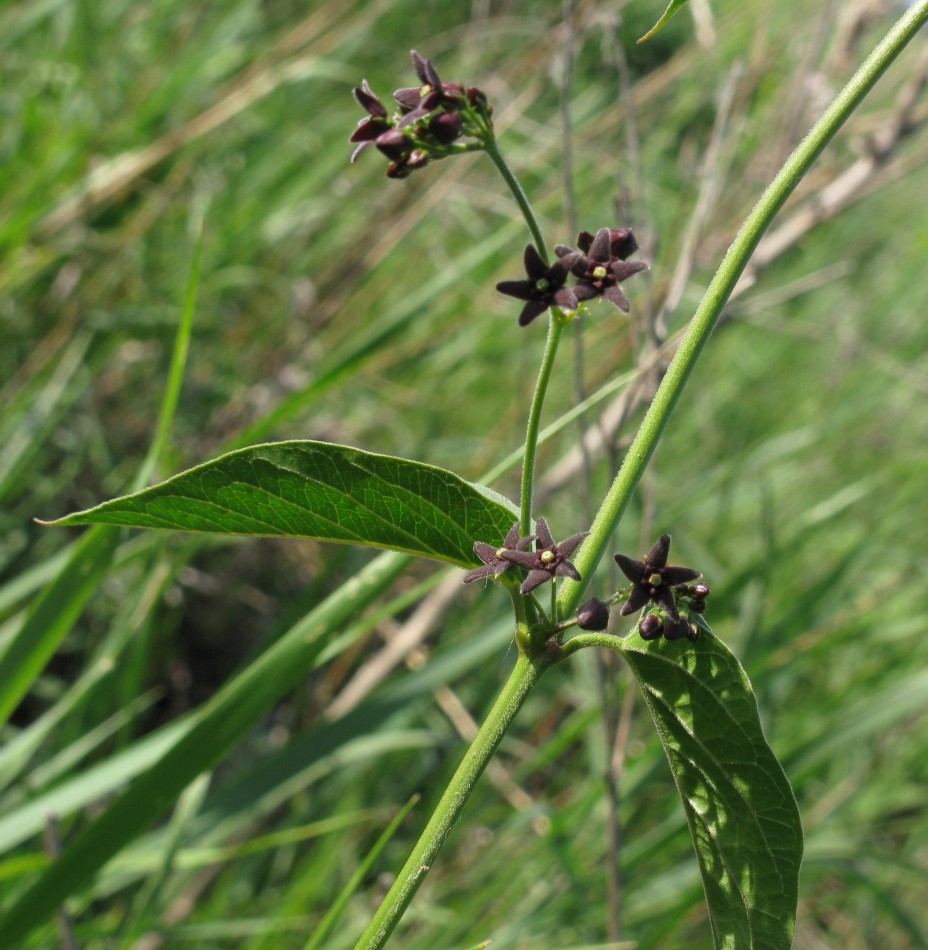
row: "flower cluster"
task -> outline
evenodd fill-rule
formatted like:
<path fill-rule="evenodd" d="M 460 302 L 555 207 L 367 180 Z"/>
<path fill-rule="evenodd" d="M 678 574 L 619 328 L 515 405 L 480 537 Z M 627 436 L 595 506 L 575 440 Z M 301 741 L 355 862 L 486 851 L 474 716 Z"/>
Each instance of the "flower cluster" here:
<path fill-rule="evenodd" d="M 629 303 L 620 285 L 632 275 L 650 269 L 643 261 L 627 262 L 627 258 L 639 248 L 631 229 L 601 228 L 595 236 L 585 231 L 579 233 L 576 250 L 559 244 L 555 249 L 557 260 L 550 268 L 533 245 L 526 246 L 524 263 L 528 279 L 503 281 L 497 284 L 497 291 L 525 302 L 518 322 L 524 327 L 550 307 L 555 306 L 566 311 L 575 311 L 581 302 L 601 296 L 625 312 L 629 311 Z M 569 276 L 576 278 L 573 287 L 566 287 Z"/>
<path fill-rule="evenodd" d="M 456 83 L 443 83 L 431 62 L 412 50 L 413 63 L 421 85 L 397 90 L 393 95 L 399 109 L 392 116 L 365 80 L 353 90 L 355 98 L 368 114 L 358 125 L 350 140 L 356 147 L 351 157 L 352 162 L 372 144 L 390 160 L 386 174 L 392 178 L 404 178 L 433 159 L 439 159 L 451 154 L 482 148 L 492 133 L 490 118 L 491 109 L 484 94 L 477 88 L 466 88 Z M 457 141 L 465 135 L 477 139 L 477 143 L 465 144 Z"/>
<path fill-rule="evenodd" d="M 702 575 L 697 569 L 667 565 L 671 539 L 666 533 L 657 542 L 643 561 L 620 554 L 615 555 L 615 561 L 631 583 L 627 600 L 620 613 L 625 616 L 649 605 L 649 611 L 639 620 L 638 631 L 644 640 L 656 639 L 662 635 L 669 641 L 685 637 L 693 641 L 697 639 L 699 630 L 698 624 L 692 622 L 692 614 L 702 614 L 710 589 L 704 584 L 690 584 Z"/>
<path fill-rule="evenodd" d="M 574 535 L 559 544 L 555 541 L 544 518 L 537 519 L 537 535 L 519 538 L 520 522 L 516 523 L 507 535 L 502 547 L 497 548 L 482 542 L 475 542 L 474 550 L 484 566 L 468 572 L 463 579 L 464 584 L 485 577 L 498 577 L 512 565 L 520 566 L 529 572 L 520 586 L 520 592 L 525 596 L 540 585 L 557 577 L 565 576 L 579 581 L 581 576 L 569 558 L 590 532 L 585 532 Z M 535 552 L 527 550 L 533 540 L 535 544 Z"/>

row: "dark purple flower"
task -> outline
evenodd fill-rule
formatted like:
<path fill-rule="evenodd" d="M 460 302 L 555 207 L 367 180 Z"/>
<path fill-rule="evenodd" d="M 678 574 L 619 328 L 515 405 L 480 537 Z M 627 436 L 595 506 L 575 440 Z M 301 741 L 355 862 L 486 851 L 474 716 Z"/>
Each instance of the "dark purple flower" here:
<path fill-rule="evenodd" d="M 467 584 L 479 579 L 499 576 L 511 567 L 511 562 L 502 557 L 503 552 L 509 549 L 517 551 L 525 551 L 536 536 L 520 537 L 520 522 L 517 521 L 507 534 L 502 547 L 496 548 L 491 545 L 481 542 L 474 542 L 474 551 L 478 558 L 482 561 L 484 566 L 470 571 L 462 579 L 463 583 Z"/>
<path fill-rule="evenodd" d="M 348 141 L 358 144 L 351 156 L 351 162 L 356 161 L 357 157 L 376 139 L 392 128 L 392 123 L 388 117 L 387 110 L 372 90 L 365 79 L 360 87 L 356 87 L 352 92 L 359 103 L 368 113 L 368 118 L 362 119 Z"/>
<path fill-rule="evenodd" d="M 578 612 L 578 626 L 584 630 L 601 631 L 607 629 L 609 618 L 609 608 L 607 604 L 597 598 L 593 597 L 581 606 Z"/>
<path fill-rule="evenodd" d="M 399 125 L 404 126 L 417 121 L 440 107 L 451 108 L 464 103 L 468 98 L 462 85 L 454 83 L 442 83 L 436 70 L 431 62 L 412 49 L 411 54 L 416 73 L 421 82 L 420 86 L 397 89 L 393 96 L 404 114 Z"/>
<path fill-rule="evenodd" d="M 526 246 L 524 254 L 524 264 L 528 279 L 502 281 L 495 286 L 499 292 L 526 302 L 519 319 L 520 326 L 525 326 L 550 307 L 556 306 L 569 311 L 576 310 L 579 302 L 574 290 L 564 286 L 572 266 L 583 257 L 578 251 L 562 256 L 550 267 L 545 263 L 537 249 L 531 244 Z"/>
<path fill-rule="evenodd" d="M 621 610 L 621 615 L 627 615 L 638 610 L 650 601 L 663 609 L 668 617 L 675 623 L 681 621 L 672 588 L 700 577 L 702 572 L 691 568 L 666 565 L 671 541 L 670 535 L 663 534 L 643 562 L 621 554 L 615 555 L 615 561 L 632 584 L 628 600 Z"/>
<path fill-rule="evenodd" d="M 566 576 L 578 581 L 582 578 L 576 568 L 568 559 L 590 532 L 585 532 L 574 535 L 559 544 L 555 542 L 544 518 L 538 518 L 537 523 L 536 551 L 533 553 L 520 551 L 500 550 L 501 557 L 530 571 L 520 588 L 520 592 L 524 595 L 557 576 Z"/>
<path fill-rule="evenodd" d="M 625 312 L 629 312 L 629 301 L 619 285 L 635 274 L 649 269 L 645 262 L 626 262 L 625 258 L 636 250 L 638 246 L 630 229 L 617 229 L 601 228 L 593 238 L 588 232 L 581 232 L 578 238 L 578 245 L 583 253 L 572 262 L 571 271 L 579 279 L 574 291 L 579 302 L 602 296 Z M 559 245 L 556 250 L 562 260 L 567 259 L 572 253 L 569 248 Z"/>

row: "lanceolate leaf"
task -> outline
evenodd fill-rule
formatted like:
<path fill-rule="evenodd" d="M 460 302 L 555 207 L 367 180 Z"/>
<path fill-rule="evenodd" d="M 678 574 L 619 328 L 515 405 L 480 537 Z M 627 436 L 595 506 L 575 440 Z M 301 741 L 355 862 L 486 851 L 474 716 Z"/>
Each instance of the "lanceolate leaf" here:
<path fill-rule="evenodd" d="M 764 738 L 750 681 L 734 655 L 713 635 L 705 631 L 694 645 L 660 639 L 647 642 L 634 635 L 623 641 L 623 652 L 641 687 L 658 730 L 683 802 L 704 883 L 715 945 L 726 950 L 787 950 L 791 946 L 798 895 L 798 877 L 803 843 L 798 807 L 786 776 Z"/>
<path fill-rule="evenodd" d="M 670 0 L 669 4 L 660 18 L 654 26 L 642 37 L 637 41 L 639 44 L 649 39 L 665 26 L 672 16 L 680 10 L 689 0 Z"/>
<path fill-rule="evenodd" d="M 226 454 L 157 485 L 51 522 L 55 525 L 114 524 L 140 528 L 152 528 L 232 534 L 299 537 L 393 549 L 468 567 L 478 562 L 472 550 L 475 539 L 492 544 L 503 539 L 517 517 L 515 508 L 491 490 L 473 485 L 448 471 L 416 462 L 322 442 L 296 441 L 253 446 Z"/>

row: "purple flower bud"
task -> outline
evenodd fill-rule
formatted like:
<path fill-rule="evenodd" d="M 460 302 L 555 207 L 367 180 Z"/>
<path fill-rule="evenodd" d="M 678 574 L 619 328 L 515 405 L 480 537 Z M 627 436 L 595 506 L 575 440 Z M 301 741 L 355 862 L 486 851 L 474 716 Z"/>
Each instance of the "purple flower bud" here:
<path fill-rule="evenodd" d="M 656 614 L 648 614 L 640 620 L 638 627 L 639 633 L 644 640 L 650 640 L 657 639 L 661 635 L 663 627 L 661 619 Z"/>
<path fill-rule="evenodd" d="M 581 606 L 578 612 L 578 625 L 582 630 L 601 631 L 606 629 L 609 621 L 609 607 L 602 601 L 594 597 L 589 600 Z"/>

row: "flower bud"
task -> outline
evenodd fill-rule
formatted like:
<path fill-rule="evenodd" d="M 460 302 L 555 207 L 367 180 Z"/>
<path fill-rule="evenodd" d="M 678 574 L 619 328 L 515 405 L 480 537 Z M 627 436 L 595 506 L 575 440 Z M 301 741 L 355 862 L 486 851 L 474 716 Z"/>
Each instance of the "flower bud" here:
<path fill-rule="evenodd" d="M 589 600 L 581 606 L 578 612 L 578 625 L 582 630 L 600 631 L 605 630 L 609 621 L 609 607 L 602 601 L 594 597 Z"/>
<path fill-rule="evenodd" d="M 638 627 L 639 633 L 644 640 L 650 640 L 657 639 L 661 634 L 663 625 L 660 617 L 654 614 L 648 614 L 639 621 Z"/>
<path fill-rule="evenodd" d="M 375 147 L 389 158 L 396 162 L 400 162 L 405 155 L 410 151 L 410 144 L 403 131 L 397 128 L 393 128 L 382 133 L 375 140 Z"/>
<path fill-rule="evenodd" d="M 668 616 L 664 619 L 663 628 L 664 637 L 669 641 L 679 639 L 690 636 L 690 625 L 688 621 L 681 617 L 675 620 Z"/>
<path fill-rule="evenodd" d="M 428 131 L 437 143 L 445 145 L 453 143 L 462 133 L 463 124 L 460 114 L 456 112 L 448 112 L 435 115 L 428 121 Z"/>

